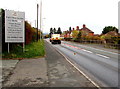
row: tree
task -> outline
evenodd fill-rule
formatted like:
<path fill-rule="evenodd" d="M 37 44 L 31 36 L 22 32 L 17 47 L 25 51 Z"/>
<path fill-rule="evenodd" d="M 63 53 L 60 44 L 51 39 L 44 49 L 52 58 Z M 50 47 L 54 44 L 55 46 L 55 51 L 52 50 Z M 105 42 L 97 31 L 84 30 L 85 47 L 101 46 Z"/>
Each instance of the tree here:
<path fill-rule="evenodd" d="M 74 30 L 72 32 L 72 36 L 73 38 L 77 38 L 77 36 L 79 32 L 80 31 Z"/>
<path fill-rule="evenodd" d="M 62 34 L 61 28 L 59 27 L 57 31 L 57 34 Z"/>
<path fill-rule="evenodd" d="M 116 31 L 118 34 L 118 29 L 116 27 L 110 26 L 108 26 L 104 28 L 102 32 L 102 34 L 105 34 L 111 31 Z"/>
<path fill-rule="evenodd" d="M 49 38 L 50 37 L 51 39 L 51 35 L 55 32 L 53 32 L 53 28 L 50 28 Z"/>
<path fill-rule="evenodd" d="M 54 29 L 50 28 L 50 34 L 53 34 L 53 30 Z"/>
<path fill-rule="evenodd" d="M 69 29 L 70 33 L 72 29 L 71 28 L 70 26 Z"/>
<path fill-rule="evenodd" d="M 56 32 L 56 28 L 54 28 L 53 31 L 54 34 L 58 33 Z"/>
<path fill-rule="evenodd" d="M 81 39 L 82 33 L 81 35 L 81 31 L 80 30 L 77 36 L 77 38 Z"/>

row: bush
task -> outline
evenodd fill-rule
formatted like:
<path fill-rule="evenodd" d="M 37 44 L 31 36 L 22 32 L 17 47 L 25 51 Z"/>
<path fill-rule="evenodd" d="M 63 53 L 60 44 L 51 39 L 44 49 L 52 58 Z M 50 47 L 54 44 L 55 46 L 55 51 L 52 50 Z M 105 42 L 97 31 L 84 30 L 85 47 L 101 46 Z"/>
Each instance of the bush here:
<path fill-rule="evenodd" d="M 71 38 L 64 38 L 65 41 L 71 41 L 73 39 Z"/>

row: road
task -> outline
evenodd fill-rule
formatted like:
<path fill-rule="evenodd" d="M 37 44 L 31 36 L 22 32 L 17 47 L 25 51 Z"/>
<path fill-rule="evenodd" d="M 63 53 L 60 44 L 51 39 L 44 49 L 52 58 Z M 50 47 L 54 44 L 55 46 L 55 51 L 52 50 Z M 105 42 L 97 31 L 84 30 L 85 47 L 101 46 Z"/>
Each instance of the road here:
<path fill-rule="evenodd" d="M 100 49 L 95 48 L 82 45 L 74 43 L 67 42 L 63 41 L 60 46 L 57 44 L 53 45 L 55 48 L 61 52 L 72 62 L 81 70 L 90 78 L 99 85 L 103 87 L 118 87 L 118 69 L 119 71 L 118 66 L 118 53 L 112 52 L 106 50 Z M 120 69 L 120 66 L 119 67 Z"/>
<path fill-rule="evenodd" d="M 84 76 L 78 71 L 70 64 L 67 62 L 64 56 L 60 56 L 62 55 L 51 45 L 47 42 L 45 41 L 46 56 L 45 58 L 47 62 L 47 72 L 48 70 L 47 74 L 48 72 L 47 76 L 48 74 L 49 87 L 67 87 L 75 89 L 73 88 L 78 87 L 80 89 L 88 87 L 91 88 L 98 89 L 95 85 Z"/>

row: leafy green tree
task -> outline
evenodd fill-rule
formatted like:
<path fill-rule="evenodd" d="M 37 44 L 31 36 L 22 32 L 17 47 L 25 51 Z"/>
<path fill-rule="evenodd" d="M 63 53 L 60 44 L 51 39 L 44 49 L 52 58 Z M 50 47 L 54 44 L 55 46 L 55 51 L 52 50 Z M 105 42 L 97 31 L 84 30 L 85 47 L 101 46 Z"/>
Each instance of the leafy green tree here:
<path fill-rule="evenodd" d="M 62 34 L 61 28 L 59 27 L 57 31 L 57 34 Z"/>
<path fill-rule="evenodd" d="M 77 36 L 77 38 L 81 39 L 82 34 L 80 30 Z"/>
<path fill-rule="evenodd" d="M 73 38 L 77 38 L 77 36 L 79 32 L 80 31 L 74 30 L 72 32 L 72 36 Z"/>
<path fill-rule="evenodd" d="M 102 32 L 102 34 L 105 34 L 111 31 L 116 31 L 118 34 L 118 29 L 116 27 L 110 26 L 108 26 L 104 28 Z"/>

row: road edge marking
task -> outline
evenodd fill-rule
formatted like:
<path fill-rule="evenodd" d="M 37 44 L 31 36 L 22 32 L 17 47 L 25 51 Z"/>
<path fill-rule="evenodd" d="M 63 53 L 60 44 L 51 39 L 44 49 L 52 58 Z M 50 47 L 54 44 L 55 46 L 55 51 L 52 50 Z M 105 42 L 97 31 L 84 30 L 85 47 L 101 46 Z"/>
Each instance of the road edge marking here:
<path fill-rule="evenodd" d="M 66 60 L 68 63 L 69 63 L 77 70 L 86 78 L 95 86 L 99 89 L 101 89 L 99 85 L 97 84 L 91 79 L 82 71 L 73 64 L 66 56 L 57 49 L 55 48 Z"/>

